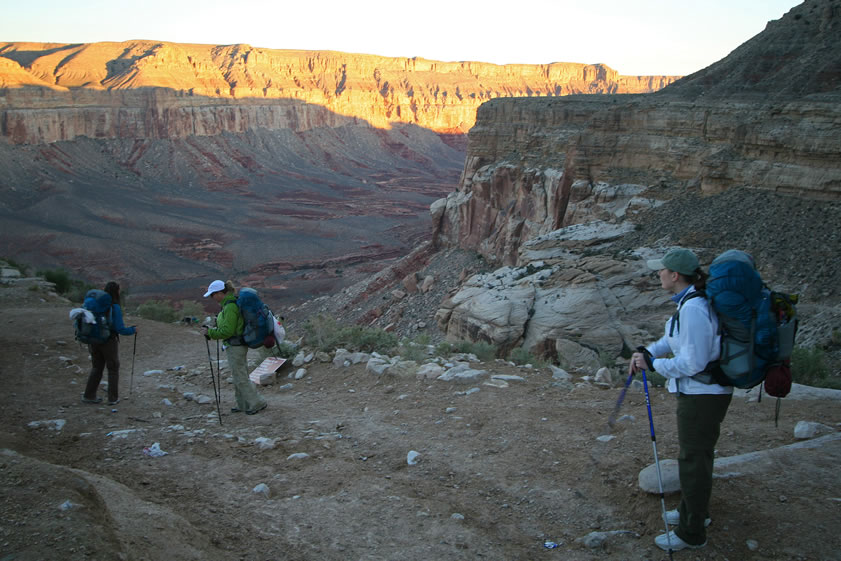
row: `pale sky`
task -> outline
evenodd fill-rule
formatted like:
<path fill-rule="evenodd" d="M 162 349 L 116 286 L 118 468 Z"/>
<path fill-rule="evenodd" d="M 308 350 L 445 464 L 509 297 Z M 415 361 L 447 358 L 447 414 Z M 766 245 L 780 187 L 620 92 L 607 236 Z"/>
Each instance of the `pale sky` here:
<path fill-rule="evenodd" d="M 795 0 L 525 0 L 460 2 L 443 0 L 295 0 L 291 1 L 247 0 L 0 0 L 0 43 L 18 41 L 73 43 L 143 39 L 188 43 L 217 44 L 245 43 L 261 48 L 330 50 L 398 57 L 417 57 L 446 61 L 480 61 L 498 64 L 517 63 L 541 64 L 555 62 L 603 63 L 626 75 L 686 75 L 710 65 L 764 29 L 767 22 L 779 18 L 801 1 Z"/>

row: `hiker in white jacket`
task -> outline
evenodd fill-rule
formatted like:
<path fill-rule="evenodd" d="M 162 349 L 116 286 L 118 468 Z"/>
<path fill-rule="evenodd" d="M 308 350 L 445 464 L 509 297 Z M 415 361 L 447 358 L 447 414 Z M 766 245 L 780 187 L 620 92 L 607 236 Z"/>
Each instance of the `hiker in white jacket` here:
<path fill-rule="evenodd" d="M 666 512 L 666 521 L 678 528 L 655 538 L 655 544 L 665 550 L 703 547 L 706 543 L 706 526 L 710 523 L 709 506 L 712 487 L 714 451 L 720 432 L 720 427 L 732 398 L 732 387 L 718 386 L 705 371 L 707 365 L 720 357 L 720 337 L 717 318 L 703 294 L 707 276 L 700 268 L 697 257 L 688 249 L 674 249 L 661 259 L 648 261 L 648 268 L 658 271 L 662 288 L 673 294 L 672 299 L 677 304 L 677 311 L 666 323 L 663 337 L 632 355 L 629 371 L 648 370 L 666 376 L 669 392 L 677 394 L 677 416 L 679 448 L 678 462 L 681 496 L 679 509 Z"/>

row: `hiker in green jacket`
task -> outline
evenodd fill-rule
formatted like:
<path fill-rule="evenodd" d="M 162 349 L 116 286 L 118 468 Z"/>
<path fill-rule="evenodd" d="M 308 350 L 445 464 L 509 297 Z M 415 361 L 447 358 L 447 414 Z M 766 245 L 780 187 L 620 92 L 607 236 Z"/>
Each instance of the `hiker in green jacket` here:
<path fill-rule="evenodd" d="M 210 284 L 204 297 L 210 297 L 221 305 L 221 310 L 217 317 L 216 327 L 202 326 L 203 333 L 206 338 L 225 341 L 228 360 L 234 382 L 236 405 L 230 410 L 234 413 L 241 412 L 251 415 L 259 412 L 267 407 L 267 402 L 259 394 L 254 383 L 248 377 L 247 357 L 248 347 L 242 343 L 242 339 L 245 323 L 236 301 L 237 297 L 235 289 L 230 281 L 215 280 Z"/>

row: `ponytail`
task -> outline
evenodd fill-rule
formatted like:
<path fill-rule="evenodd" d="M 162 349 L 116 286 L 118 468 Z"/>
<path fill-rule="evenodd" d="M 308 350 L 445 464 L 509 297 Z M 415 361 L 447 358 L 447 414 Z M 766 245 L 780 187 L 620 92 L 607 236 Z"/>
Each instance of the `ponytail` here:
<path fill-rule="evenodd" d="M 707 273 L 706 273 L 699 267 L 690 275 L 679 274 L 687 283 L 694 286 L 697 291 L 701 291 L 705 290 L 708 277 Z"/>

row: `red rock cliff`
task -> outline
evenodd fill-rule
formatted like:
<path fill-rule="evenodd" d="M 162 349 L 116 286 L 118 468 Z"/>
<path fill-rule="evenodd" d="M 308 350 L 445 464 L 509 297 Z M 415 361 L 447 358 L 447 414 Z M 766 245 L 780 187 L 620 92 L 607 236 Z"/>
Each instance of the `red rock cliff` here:
<path fill-rule="evenodd" d="M 515 264 L 521 241 L 589 218 L 570 212 L 571 204 L 601 184 L 665 187 L 674 197 L 689 188 L 712 194 L 738 185 L 815 198 L 838 199 L 841 195 L 841 137 L 836 130 L 841 119 L 841 43 L 837 39 L 841 30 L 841 4 L 836 0 L 812 0 L 803 3 L 725 59 L 654 94 L 635 96 L 576 96 L 554 99 L 494 99 L 479 107 L 476 126 L 470 131 L 464 171 L 457 191 L 432 206 L 436 241 L 475 249 L 506 264 Z M 783 80 L 787 73 L 803 79 L 795 84 Z"/>
<path fill-rule="evenodd" d="M 550 97 L 581 93 L 639 93 L 656 91 L 678 78 L 665 76 L 623 76 L 606 66 L 569 63 L 502 66 L 477 62 L 446 62 L 321 51 L 268 50 L 244 45 L 219 46 L 130 41 L 119 43 L 74 44 L 18 43 L 0 44 L 0 135 L 15 143 L 50 142 L 84 136 L 95 138 L 170 138 L 244 131 L 255 128 L 306 130 L 310 128 L 364 122 L 376 127 L 387 127 L 391 123 L 409 123 L 440 132 L 464 133 L 474 125 L 477 106 L 498 97 Z"/>

